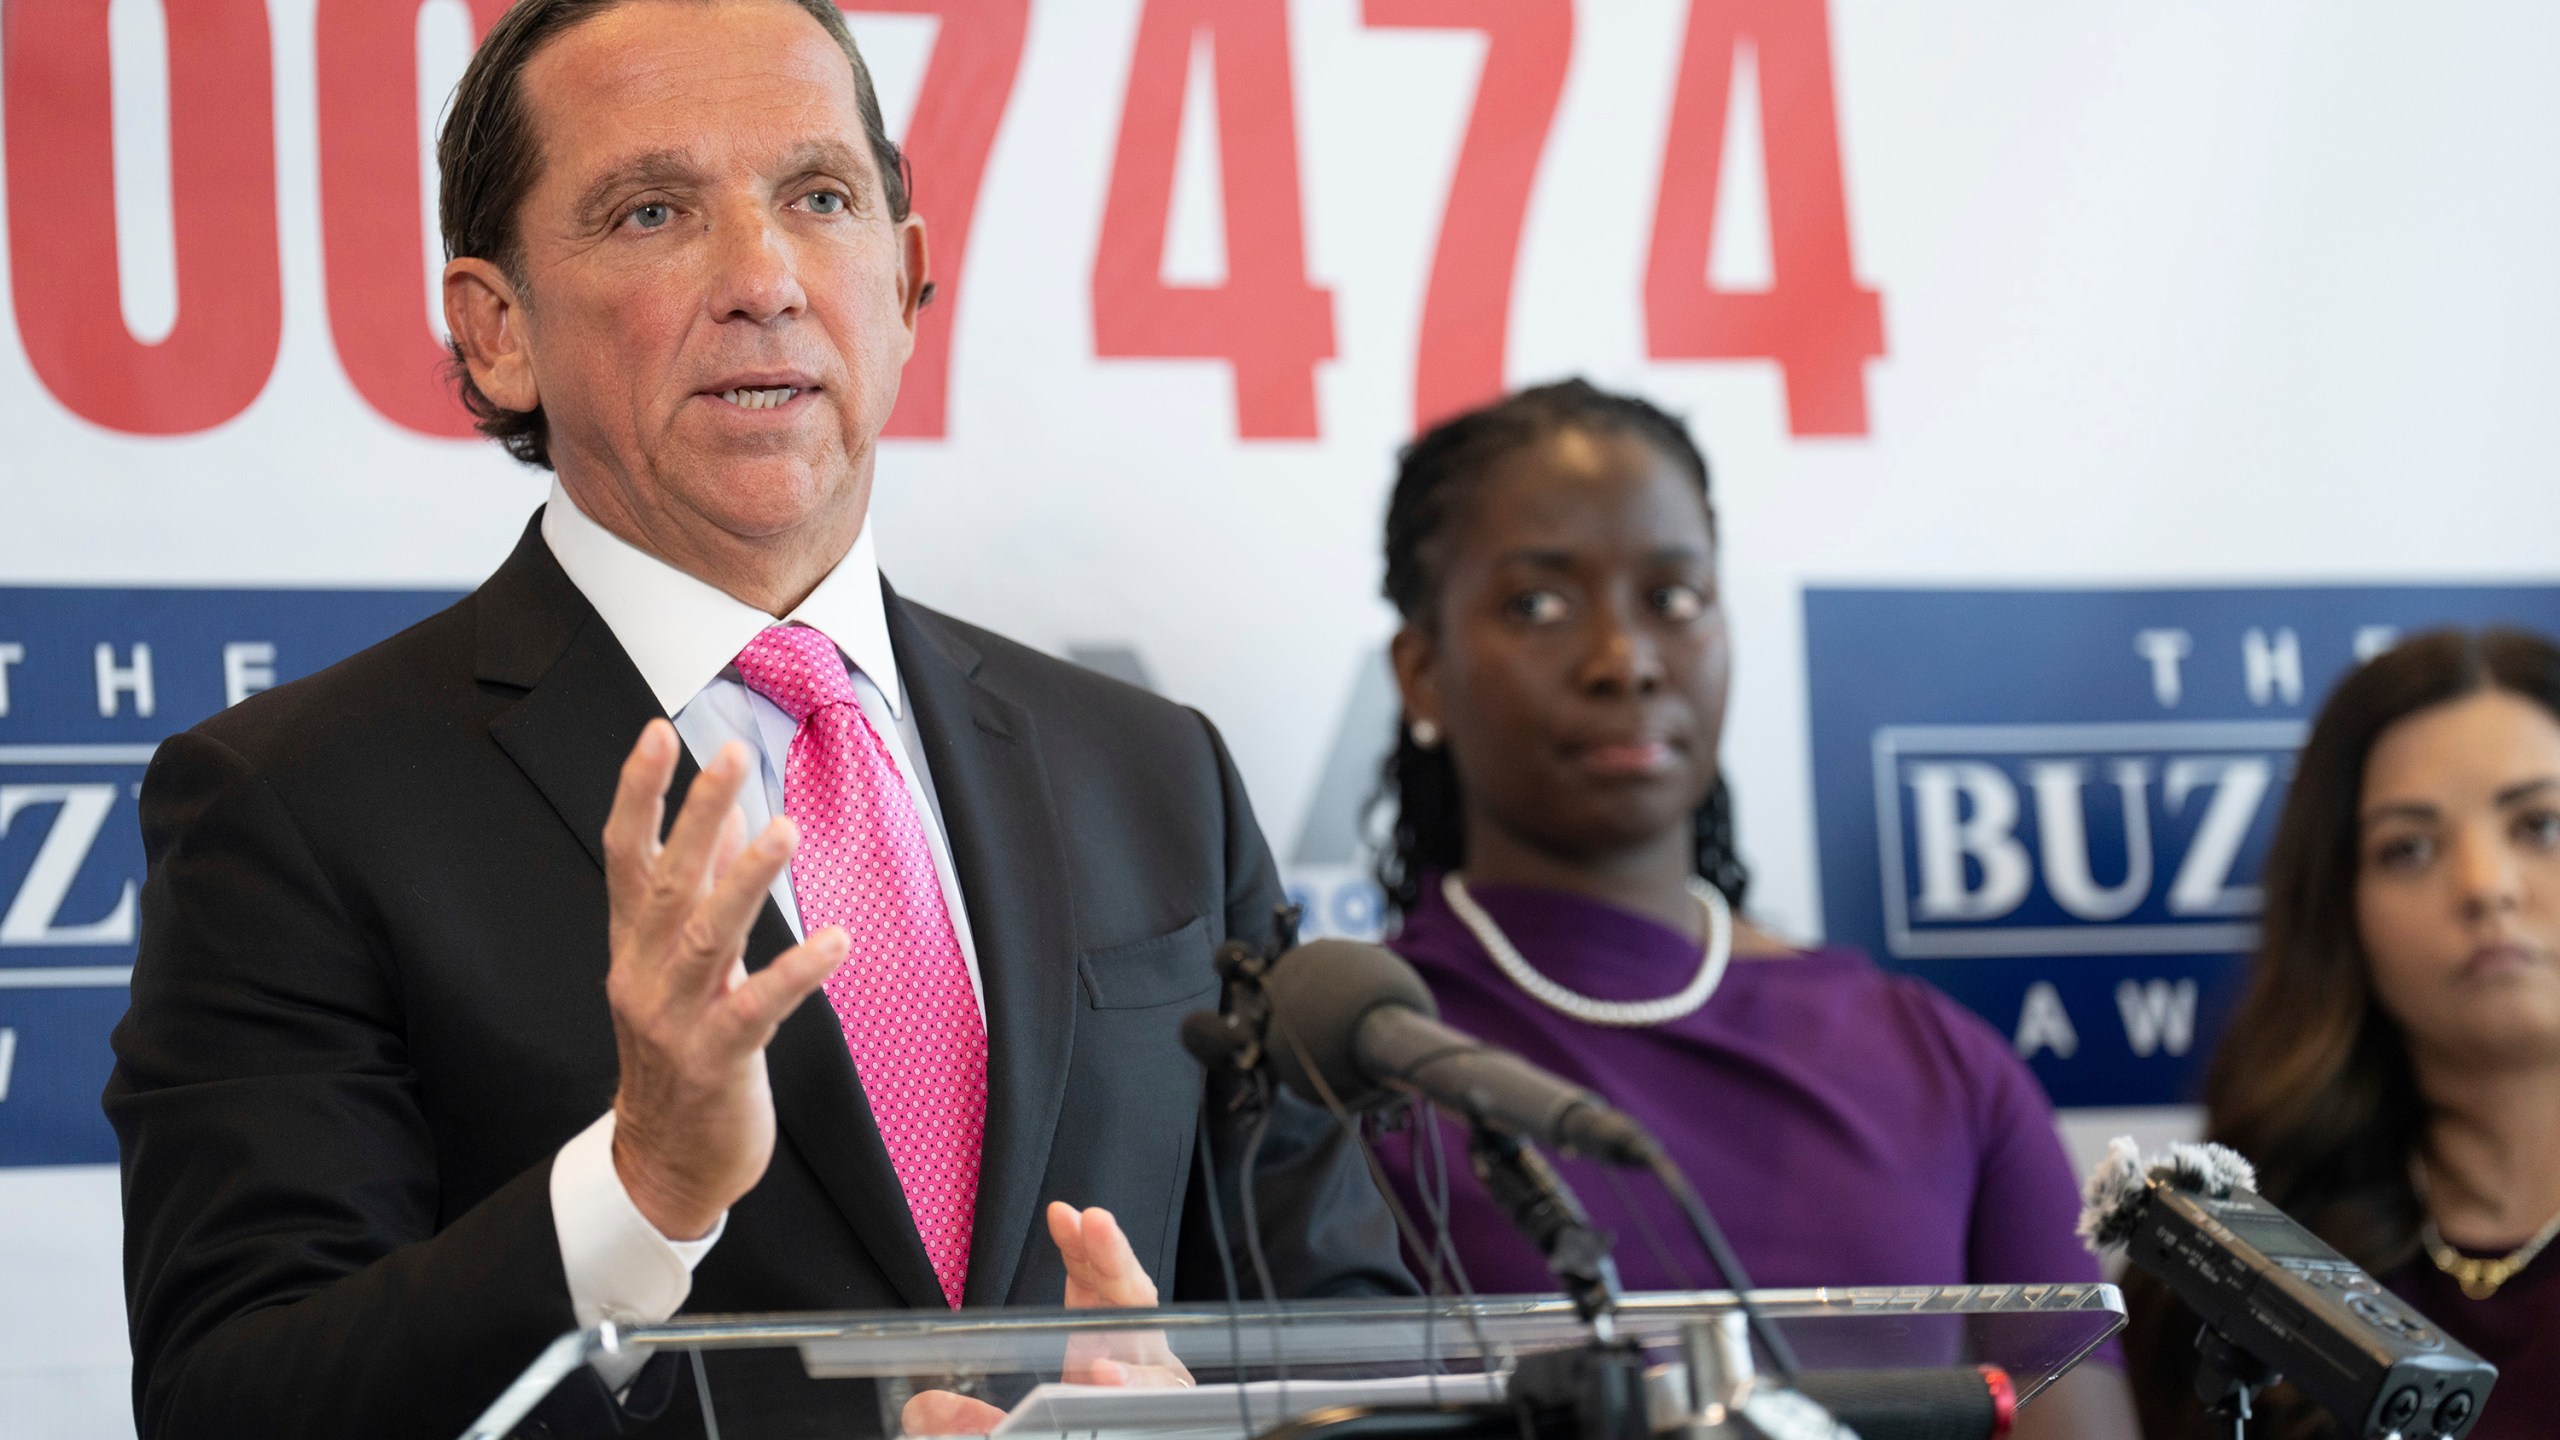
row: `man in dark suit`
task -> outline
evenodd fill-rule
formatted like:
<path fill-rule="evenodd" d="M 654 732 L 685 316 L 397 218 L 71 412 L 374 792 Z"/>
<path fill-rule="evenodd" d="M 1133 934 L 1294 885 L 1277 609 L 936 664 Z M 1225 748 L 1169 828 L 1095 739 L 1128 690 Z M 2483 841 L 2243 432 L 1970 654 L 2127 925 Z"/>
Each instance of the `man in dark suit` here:
<path fill-rule="evenodd" d="M 1194 1136 L 1228 1150 L 1228 1115 L 1178 1041 L 1179 1016 L 1214 999 L 1213 947 L 1268 936 L 1280 888 L 1230 759 L 1200 716 L 901 600 L 879 580 L 867 512 L 875 454 L 926 289 L 925 242 L 859 60 L 830 0 L 518 0 L 474 56 L 443 138 L 446 315 L 482 427 L 558 474 L 551 500 L 503 567 L 457 607 L 325 673 L 254 698 L 164 745 L 146 781 L 144 936 L 106 1105 L 123 1147 L 136 1406 L 143 1435 L 456 1435 L 551 1338 L 578 1325 L 694 1312 L 1152 1301 L 1219 1293 Z M 1283 1292 L 1352 1293 L 1406 1288 L 1379 1196 L 1322 1115 L 1285 1109 L 1263 1154 L 1264 1231 Z M 672 1366 L 585 1375 L 545 1412 L 555 1429 L 656 1432 L 697 1423 Z M 804 1430 L 862 1420 L 794 1412 L 793 1375 L 739 1363 L 720 1400 Z"/>

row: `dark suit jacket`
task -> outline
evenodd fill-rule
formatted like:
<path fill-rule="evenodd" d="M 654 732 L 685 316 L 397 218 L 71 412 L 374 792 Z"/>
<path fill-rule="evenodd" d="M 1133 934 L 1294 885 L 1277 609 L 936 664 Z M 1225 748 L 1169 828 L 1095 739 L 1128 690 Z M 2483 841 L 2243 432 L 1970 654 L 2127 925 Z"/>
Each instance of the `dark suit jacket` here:
<path fill-rule="evenodd" d="M 121 1140 L 136 1403 L 143 1436 L 455 1436 L 549 1340 L 574 1327 L 547 1196 L 553 1152 L 609 1108 L 616 1081 L 600 837 L 620 763 L 658 706 L 616 639 L 530 528 L 506 565 L 452 609 L 323 673 L 248 700 L 163 745 L 146 778 L 141 810 L 149 858 L 140 949 L 105 1106 Z M 1224 1151 L 1230 1124 L 1176 1035 L 1181 1015 L 1215 1000 L 1211 950 L 1230 935 L 1263 939 L 1281 890 L 1224 746 L 1198 714 L 890 596 L 890 632 L 938 793 L 980 960 L 990 1034 L 989 1104 L 966 1297 L 971 1305 L 1058 1303 L 1064 1274 L 1039 1215 L 1048 1200 L 1109 1207 L 1174 1297 L 1222 1295 L 1192 1154 L 1205 1104 Z M 770 1167 L 697 1272 L 688 1313 L 941 1306 L 938 1288 L 831 1011 L 815 995 L 782 1026 L 768 1053 L 781 1135 Z M 1405 1290 L 1388 1219 L 1364 1171 L 1315 1111 L 1285 1111 L 1260 1167 L 1265 1225 L 1284 1293 Z M 550 1413 L 563 1428 L 636 1424 L 585 1375 Z M 770 902 L 747 952 L 757 967 L 792 942 Z M 680 1392 L 650 1432 L 699 1424 L 691 1396 Z"/>

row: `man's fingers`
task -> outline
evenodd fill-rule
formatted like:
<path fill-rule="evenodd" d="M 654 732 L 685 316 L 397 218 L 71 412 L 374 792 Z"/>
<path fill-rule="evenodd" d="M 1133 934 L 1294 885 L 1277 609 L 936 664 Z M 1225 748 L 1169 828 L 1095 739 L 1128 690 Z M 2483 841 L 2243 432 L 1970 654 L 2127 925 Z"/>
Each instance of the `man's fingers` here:
<path fill-rule="evenodd" d="M 713 851 L 712 873 L 715 883 L 734 865 L 749 843 L 745 813 L 742 807 L 733 804 L 723 819 Z"/>
<path fill-rule="evenodd" d="M 1099 1206 L 1077 1212 L 1061 1203 L 1052 1203 L 1047 1216 L 1053 1239 L 1058 1243 L 1071 1283 L 1089 1292 L 1092 1303 L 1112 1307 L 1149 1307 L 1157 1303 L 1157 1291 L 1112 1214 Z"/>
<path fill-rule="evenodd" d="M 673 726 L 660 718 L 647 725 L 621 768 L 614 801 L 603 832 L 612 888 L 636 899 L 646 891 L 650 865 L 657 854 L 657 839 L 664 808 L 664 797 L 674 773 L 679 745 Z"/>
<path fill-rule="evenodd" d="M 757 1045 L 842 963 L 849 949 L 849 938 L 841 928 L 827 927 L 776 958 L 770 965 L 748 976 L 729 993 L 729 1012 Z"/>
<path fill-rule="evenodd" d="M 727 964 L 741 953 L 747 933 L 797 847 L 798 830 L 788 817 L 775 817 L 751 842 L 739 838 L 731 849 L 730 831 L 724 829 L 722 846 L 730 852 L 716 873 L 712 892 L 697 905 L 688 925 L 687 938 L 694 948 L 687 958 L 707 976 L 725 975 Z M 736 835 L 743 837 L 744 815 L 733 806 L 731 815 Z"/>
<path fill-rule="evenodd" d="M 919 1436 L 987 1434 L 1004 1419 L 1004 1411 L 974 1398 L 943 1390 L 925 1390 L 913 1394 L 902 1408 L 900 1427 L 902 1434 Z"/>
<path fill-rule="evenodd" d="M 724 744 L 693 782 L 653 869 L 653 898 L 682 912 L 689 911 L 705 889 L 718 839 L 748 775 L 751 759 L 745 744 L 734 741 Z"/>

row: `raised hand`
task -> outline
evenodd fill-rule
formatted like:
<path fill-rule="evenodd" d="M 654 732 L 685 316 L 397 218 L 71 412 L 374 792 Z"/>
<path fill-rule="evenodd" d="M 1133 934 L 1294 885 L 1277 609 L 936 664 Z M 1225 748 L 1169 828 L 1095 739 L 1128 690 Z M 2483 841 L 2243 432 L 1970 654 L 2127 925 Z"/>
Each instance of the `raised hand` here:
<path fill-rule="evenodd" d="M 669 1239 L 699 1239 L 761 1178 L 771 1158 L 776 1124 L 764 1051 L 779 1025 L 844 959 L 849 942 L 840 928 L 823 929 L 751 976 L 742 963 L 748 930 L 798 843 L 790 820 L 778 816 L 751 840 L 736 801 L 752 762 L 744 745 L 728 744 L 697 777 L 671 830 L 660 840 L 665 796 L 674 776 L 681 742 L 668 721 L 654 720 L 627 758 L 603 836 L 610 906 L 611 966 L 606 986 L 620 1059 L 613 1161 L 641 1215 Z"/>

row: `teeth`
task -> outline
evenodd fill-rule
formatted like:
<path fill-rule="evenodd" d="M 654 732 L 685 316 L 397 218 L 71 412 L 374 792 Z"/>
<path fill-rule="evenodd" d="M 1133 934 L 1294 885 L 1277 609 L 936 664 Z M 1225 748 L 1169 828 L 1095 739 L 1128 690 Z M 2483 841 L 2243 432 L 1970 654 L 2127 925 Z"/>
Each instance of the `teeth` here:
<path fill-rule="evenodd" d="M 770 409 L 786 403 L 800 393 L 797 387 L 775 387 L 761 389 L 741 388 L 723 392 L 723 398 L 734 405 L 749 409 Z"/>

